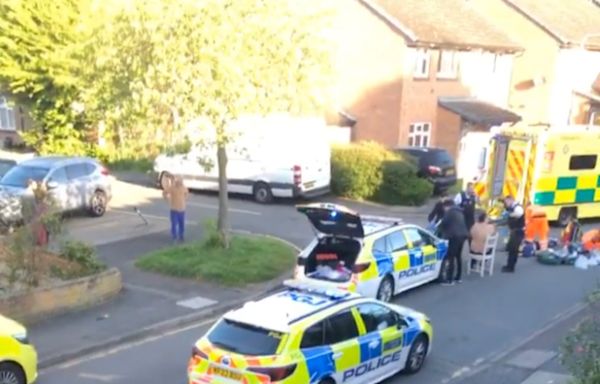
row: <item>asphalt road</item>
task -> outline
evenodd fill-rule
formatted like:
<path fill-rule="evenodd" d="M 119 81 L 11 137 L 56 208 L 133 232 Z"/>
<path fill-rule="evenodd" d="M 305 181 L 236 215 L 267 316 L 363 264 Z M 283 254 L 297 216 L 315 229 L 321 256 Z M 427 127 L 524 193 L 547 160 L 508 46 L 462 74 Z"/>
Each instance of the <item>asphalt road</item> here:
<path fill-rule="evenodd" d="M 428 285 L 396 297 L 396 302 L 425 312 L 432 318 L 435 331 L 434 349 L 428 363 L 418 375 L 409 377 L 401 376 L 388 381 L 388 383 L 427 384 L 448 382 L 453 378 L 459 379 L 500 355 L 526 341 L 533 333 L 559 319 L 597 285 L 600 269 L 582 271 L 569 267 L 543 267 L 531 259 L 519 261 L 517 273 L 513 275 L 497 274 L 487 278 L 468 277 L 462 285 L 451 287 Z M 185 383 L 186 364 L 192 344 L 209 327 L 207 323 L 173 333 L 159 335 L 146 341 L 124 346 L 44 371 L 40 378 L 40 384 L 77 383 L 143 383 L 148 384 Z M 306 219 L 296 212 L 289 202 L 266 206 L 241 199 L 231 199 L 231 225 L 233 229 L 276 235 L 302 246 L 311 239 L 312 233 Z M 188 220 L 200 221 L 216 215 L 216 198 L 210 195 L 196 194 L 191 197 L 187 215 Z M 150 220 L 161 221 L 166 217 L 167 209 L 161 199 L 152 199 L 139 207 Z M 108 214 L 106 219 L 115 222 L 133 214 L 128 207 L 119 207 Z M 425 219 L 420 215 L 403 213 L 404 220 L 422 224 Z M 369 207 L 361 210 L 373 214 L 391 214 L 386 210 Z M 77 222 L 88 226 L 92 232 L 97 225 L 87 219 L 78 218 Z M 506 255 L 500 252 L 496 264 L 498 272 L 505 259 Z"/>

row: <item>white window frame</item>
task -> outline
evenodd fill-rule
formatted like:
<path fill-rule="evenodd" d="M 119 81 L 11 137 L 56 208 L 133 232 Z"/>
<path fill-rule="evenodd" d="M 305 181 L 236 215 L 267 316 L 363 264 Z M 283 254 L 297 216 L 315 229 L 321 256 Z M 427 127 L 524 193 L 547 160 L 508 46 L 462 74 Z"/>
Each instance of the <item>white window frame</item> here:
<path fill-rule="evenodd" d="M 415 49 L 415 59 L 414 63 L 413 74 L 414 78 L 421 79 L 428 79 L 430 75 L 430 59 L 431 55 L 429 51 L 425 49 Z"/>
<path fill-rule="evenodd" d="M 438 57 L 438 67 L 437 78 L 446 79 L 456 79 L 458 76 L 458 52 L 449 50 L 440 50 Z"/>
<path fill-rule="evenodd" d="M 7 98 L 0 96 L 0 130 L 5 131 L 16 131 L 16 117 L 13 109 L 8 103 Z"/>
<path fill-rule="evenodd" d="M 408 144 L 411 147 L 427 147 L 431 145 L 431 122 L 419 122 L 417 123 L 413 123 L 409 125 Z"/>

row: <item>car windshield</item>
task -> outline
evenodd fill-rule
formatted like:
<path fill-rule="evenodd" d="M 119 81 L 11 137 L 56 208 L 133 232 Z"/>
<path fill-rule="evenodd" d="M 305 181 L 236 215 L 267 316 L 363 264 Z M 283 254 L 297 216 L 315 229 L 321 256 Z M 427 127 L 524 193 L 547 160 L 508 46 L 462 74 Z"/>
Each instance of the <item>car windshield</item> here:
<path fill-rule="evenodd" d="M 9 160 L 0 160 L 0 177 L 4 176 L 7 172 L 15 166 L 16 162 Z"/>
<path fill-rule="evenodd" d="M 8 186 L 26 188 L 28 184 L 29 180 L 40 181 L 44 179 L 50 169 L 47 168 L 30 166 L 18 165 L 9 170 L 2 178 L 0 181 L 0 184 Z"/>
<path fill-rule="evenodd" d="M 256 327 L 227 320 L 221 320 L 208 336 L 208 340 L 216 347 L 232 352 L 245 355 L 260 356 L 274 355 L 276 352 L 281 341 L 283 334 L 278 332 L 270 331 Z"/>

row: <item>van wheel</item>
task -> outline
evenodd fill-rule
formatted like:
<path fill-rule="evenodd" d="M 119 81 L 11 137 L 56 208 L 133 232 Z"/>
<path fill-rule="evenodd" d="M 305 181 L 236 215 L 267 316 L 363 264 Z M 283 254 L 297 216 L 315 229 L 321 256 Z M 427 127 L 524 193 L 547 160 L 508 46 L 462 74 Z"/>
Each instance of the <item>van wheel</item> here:
<path fill-rule="evenodd" d="M 565 226 L 573 219 L 577 217 L 577 208 L 575 207 L 565 207 L 560 209 L 559 216 L 557 222 L 560 226 Z"/>
<path fill-rule="evenodd" d="M 377 294 L 377 300 L 384 302 L 390 302 L 393 296 L 394 290 L 394 284 L 392 279 L 390 276 L 386 276 L 381 282 Z"/>
<path fill-rule="evenodd" d="M 404 372 L 408 374 L 412 374 L 416 373 L 423 367 L 428 350 L 429 344 L 427 337 L 425 335 L 421 334 L 414 340 L 411 347 L 407 358 L 405 367 Z"/>
<path fill-rule="evenodd" d="M 0 363 L 0 383 L 5 384 L 26 384 L 25 374 L 22 369 L 18 366 L 14 364 L 10 363 Z"/>
<path fill-rule="evenodd" d="M 253 194 L 255 201 L 262 204 L 266 204 L 272 202 L 273 198 L 270 186 L 264 182 L 260 182 L 255 184 L 253 190 Z"/>

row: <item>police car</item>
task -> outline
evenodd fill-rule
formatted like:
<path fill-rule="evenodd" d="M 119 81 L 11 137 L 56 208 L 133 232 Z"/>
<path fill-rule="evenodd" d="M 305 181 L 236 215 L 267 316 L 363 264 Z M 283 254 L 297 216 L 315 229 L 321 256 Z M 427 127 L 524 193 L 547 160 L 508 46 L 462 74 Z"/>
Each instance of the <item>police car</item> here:
<path fill-rule="evenodd" d="M 401 371 L 411 374 L 419 371 L 432 348 L 432 327 L 430 321 L 425 315 L 407 308 L 382 302 L 346 291 L 325 289 L 319 286 L 290 280 L 285 283 L 287 289 L 255 302 L 249 302 L 239 309 L 228 312 L 195 344 L 188 366 L 188 384 L 227 383 L 341 384 L 377 383 Z"/>
<path fill-rule="evenodd" d="M 317 282 L 329 288 L 337 288 L 352 291 L 387 302 L 391 300 L 393 295 L 441 278 L 448 246 L 447 241 L 438 238 L 427 230 L 416 225 L 406 224 L 400 219 L 361 215 L 342 206 L 318 203 L 297 206 L 297 210 L 306 215 L 317 233 L 316 238 L 299 254 L 295 275 L 296 279 Z"/>

